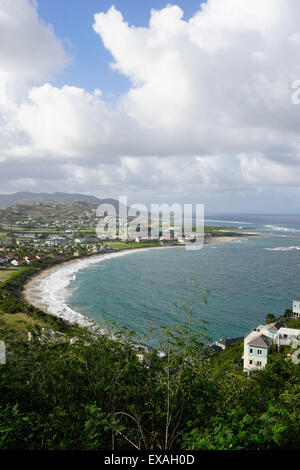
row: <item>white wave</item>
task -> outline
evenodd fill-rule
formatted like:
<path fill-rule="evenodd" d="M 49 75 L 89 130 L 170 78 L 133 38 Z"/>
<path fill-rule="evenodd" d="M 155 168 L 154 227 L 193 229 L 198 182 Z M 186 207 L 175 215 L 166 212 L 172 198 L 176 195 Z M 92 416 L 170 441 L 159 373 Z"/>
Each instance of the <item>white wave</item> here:
<path fill-rule="evenodd" d="M 71 308 L 66 304 L 71 292 L 68 287 L 71 282 L 76 279 L 76 274 L 80 271 L 91 265 L 97 264 L 115 258 L 132 254 L 137 252 L 141 252 L 158 249 L 165 249 L 169 247 L 152 247 L 147 249 L 134 249 L 99 255 L 89 258 L 82 259 L 63 264 L 52 269 L 32 279 L 30 286 L 27 290 L 26 295 L 30 299 L 30 303 L 37 307 L 45 309 L 50 314 L 63 319 L 71 323 L 76 323 L 81 326 L 95 328 L 95 323 L 83 314 Z M 38 289 L 39 294 L 35 294 Z"/>
<path fill-rule="evenodd" d="M 290 246 L 288 247 L 284 247 L 268 248 L 264 248 L 265 250 L 270 251 L 285 251 L 300 250 L 300 246 Z"/>
<path fill-rule="evenodd" d="M 265 227 L 274 231 L 288 232 L 292 232 L 300 233 L 300 229 L 285 227 L 273 225 L 265 225 Z"/>
<path fill-rule="evenodd" d="M 244 232 L 243 230 L 242 234 L 245 235 L 262 235 L 260 234 L 262 233 L 253 231 L 251 232 Z"/>
<path fill-rule="evenodd" d="M 205 222 L 212 222 L 225 223 L 240 224 L 253 225 L 253 223 L 241 221 L 234 221 L 222 220 L 206 219 L 205 218 Z M 244 227 L 240 227 L 238 228 L 242 228 Z"/>
<path fill-rule="evenodd" d="M 275 238 L 292 238 L 296 239 L 297 237 L 289 235 L 277 234 L 273 236 L 277 237 Z"/>
<path fill-rule="evenodd" d="M 261 233 L 252 231 L 250 232 L 245 232 L 244 229 L 241 233 L 244 235 L 258 235 Z M 219 231 L 219 232 L 226 233 L 232 233 L 232 230 L 228 230 L 222 229 L 220 230 Z M 234 232 L 237 233 L 239 232 Z"/>

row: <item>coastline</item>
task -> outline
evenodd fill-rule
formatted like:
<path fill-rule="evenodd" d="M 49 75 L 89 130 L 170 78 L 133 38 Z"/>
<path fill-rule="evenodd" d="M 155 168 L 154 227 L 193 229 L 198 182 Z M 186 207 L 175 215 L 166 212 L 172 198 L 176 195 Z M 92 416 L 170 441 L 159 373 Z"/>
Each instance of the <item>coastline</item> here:
<path fill-rule="evenodd" d="M 86 327 L 92 330 L 101 329 L 100 334 L 104 333 L 100 326 L 82 313 L 70 308 L 67 304 L 68 293 L 67 289 L 69 285 L 75 278 L 77 273 L 81 270 L 93 264 L 98 264 L 107 260 L 139 252 L 142 250 L 167 249 L 176 247 L 183 248 L 183 246 L 163 246 L 132 248 L 76 259 L 65 261 L 45 269 L 29 279 L 24 285 L 22 291 L 22 296 L 26 303 L 35 307 L 47 314 L 62 319 L 70 324 L 77 324 L 82 327 Z M 211 239 L 204 244 L 217 244 L 240 240 L 243 237 L 237 236 L 222 236 L 220 237 L 211 237 Z"/>
<path fill-rule="evenodd" d="M 66 290 L 71 281 L 75 279 L 77 273 L 81 270 L 93 264 L 98 264 L 107 260 L 127 255 L 144 250 L 162 249 L 167 247 L 142 247 L 140 248 L 131 248 L 108 253 L 105 253 L 73 260 L 65 261 L 45 269 L 28 280 L 24 285 L 22 291 L 22 296 L 26 303 L 35 307 L 41 310 L 45 313 L 62 319 L 66 321 L 70 324 L 78 324 L 78 326 L 86 327 L 94 330 L 100 328 L 95 322 L 83 314 L 72 309 L 65 304 L 68 296 Z"/>
<path fill-rule="evenodd" d="M 239 240 L 245 239 L 248 237 L 242 236 L 229 236 L 223 235 L 225 236 L 212 237 L 204 242 L 206 243 L 204 244 L 215 244 L 226 243 Z"/>

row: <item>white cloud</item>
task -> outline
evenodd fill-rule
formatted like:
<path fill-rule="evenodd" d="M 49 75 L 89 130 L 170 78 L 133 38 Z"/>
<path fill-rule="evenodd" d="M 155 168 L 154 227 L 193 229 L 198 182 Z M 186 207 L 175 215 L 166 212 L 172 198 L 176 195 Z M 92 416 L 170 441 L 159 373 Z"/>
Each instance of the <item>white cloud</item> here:
<path fill-rule="evenodd" d="M 35 2 L 27 0 L 0 0 L 0 151 L 9 154 L 9 150 L 30 141 L 30 137 L 18 120 L 18 108 L 28 96 L 28 91 L 33 84 L 39 84 L 44 80 L 51 78 L 55 73 L 63 69 L 69 61 L 62 44 L 56 37 L 51 26 L 44 23 L 38 16 Z"/>
<path fill-rule="evenodd" d="M 121 13 L 112 7 L 105 13 L 96 13 L 93 28 L 113 57 L 112 67 L 128 77 L 132 85 L 115 106 L 105 103 L 98 88 L 92 93 L 77 87 L 54 87 L 49 81 L 54 73 L 66 66 L 69 60 L 52 28 L 39 20 L 35 4 L 27 0 L 0 0 L 0 140 L 1 166 L 12 167 L 38 182 L 39 176 L 34 169 L 35 162 L 47 162 L 48 171 L 40 179 L 67 181 L 88 189 L 96 186 L 96 180 L 107 188 L 153 191 L 161 190 L 186 194 L 190 191 L 211 192 L 241 191 L 266 185 L 297 186 L 300 166 L 299 108 L 291 103 L 291 82 L 300 78 L 300 64 L 298 60 L 300 49 L 300 4 L 298 0 L 208 0 L 189 21 L 183 20 L 183 11 L 176 5 L 152 12 L 148 27 L 129 26 L 124 20 Z M 50 172 L 50 165 L 56 165 L 57 172 Z M 11 169 L 7 174 L 13 177 Z"/>
<path fill-rule="evenodd" d="M 60 70 L 68 63 L 68 59 L 65 53 L 61 42 L 57 39 L 51 26 L 43 22 L 38 16 L 36 9 L 36 2 L 27 0 L 0 0 L 0 61 L 1 65 L 0 74 L 0 101 L 9 98 L 13 99 L 20 98 L 24 98 L 23 94 L 27 85 L 47 79 Z"/>
<path fill-rule="evenodd" d="M 46 152 L 54 157 L 69 156 L 77 157 L 87 155 L 95 156 L 97 149 L 104 145 L 108 138 L 108 124 L 109 112 L 99 97 L 99 90 L 92 95 L 81 88 L 66 86 L 60 89 L 54 87 L 49 84 L 45 85 L 31 89 L 29 95 L 29 101 L 21 105 L 19 109 L 19 120 L 22 127 L 31 137 L 31 146 L 41 152 Z"/>
<path fill-rule="evenodd" d="M 254 155 L 250 156 L 242 154 L 238 156 L 240 162 L 241 172 L 243 178 L 246 183 L 265 186 L 269 185 L 288 186 L 294 186 L 300 188 L 300 165 L 286 165 L 281 162 L 270 161 L 263 155 Z"/>

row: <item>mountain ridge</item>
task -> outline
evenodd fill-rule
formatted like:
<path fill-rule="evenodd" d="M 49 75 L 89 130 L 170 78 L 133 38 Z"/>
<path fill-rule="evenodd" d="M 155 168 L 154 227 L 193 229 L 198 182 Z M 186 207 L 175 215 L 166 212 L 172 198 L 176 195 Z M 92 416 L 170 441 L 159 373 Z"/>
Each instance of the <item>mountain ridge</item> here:
<path fill-rule="evenodd" d="M 104 203 L 111 204 L 117 208 L 119 204 L 117 200 L 110 198 L 105 198 L 101 199 L 95 196 L 82 194 L 78 193 L 66 193 L 62 192 L 48 193 L 40 192 L 42 193 L 36 193 L 28 191 L 23 191 L 10 194 L 0 194 L 0 209 L 5 209 L 11 206 L 19 204 L 33 204 L 39 202 L 51 202 L 65 204 L 71 203 L 77 201 L 82 201 L 92 203 L 99 205 Z"/>

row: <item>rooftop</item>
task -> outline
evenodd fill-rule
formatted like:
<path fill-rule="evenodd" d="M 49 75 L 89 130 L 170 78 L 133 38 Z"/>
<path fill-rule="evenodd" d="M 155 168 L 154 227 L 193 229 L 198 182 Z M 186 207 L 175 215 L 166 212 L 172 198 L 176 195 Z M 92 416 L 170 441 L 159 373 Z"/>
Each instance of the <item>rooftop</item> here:
<path fill-rule="evenodd" d="M 300 335 L 300 331 L 299 329 L 295 329 L 283 327 L 279 329 L 278 333 L 280 334 L 284 334 L 292 336 L 296 336 L 296 337 Z"/>
<path fill-rule="evenodd" d="M 236 338 L 222 338 L 218 341 L 216 342 L 222 344 L 225 346 L 228 346 L 238 341 L 243 339 L 243 337 L 238 337 Z"/>
<path fill-rule="evenodd" d="M 248 344 L 249 345 L 259 347 L 268 348 L 271 342 L 271 339 L 268 337 L 262 334 L 257 336 L 256 336 L 249 341 Z"/>
<path fill-rule="evenodd" d="M 281 328 L 283 324 L 279 322 L 274 322 L 272 323 L 271 323 L 263 325 L 259 325 L 257 328 L 258 331 L 262 329 L 264 329 L 270 331 L 276 332 Z"/>

